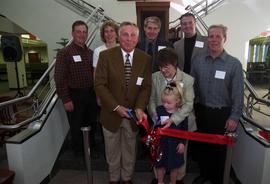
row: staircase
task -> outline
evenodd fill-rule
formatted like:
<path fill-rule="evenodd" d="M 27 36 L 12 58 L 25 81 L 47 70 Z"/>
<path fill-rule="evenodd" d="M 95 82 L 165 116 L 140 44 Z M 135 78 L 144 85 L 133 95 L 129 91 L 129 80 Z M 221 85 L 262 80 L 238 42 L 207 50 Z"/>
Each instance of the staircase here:
<path fill-rule="evenodd" d="M 13 171 L 5 170 L 0 169 L 0 184 L 12 184 L 15 176 L 15 173 Z"/>
<path fill-rule="evenodd" d="M 194 5 L 194 6 L 189 5 L 184 9 L 188 12 L 193 13 L 197 20 L 197 26 L 196 28 L 201 35 L 207 35 L 207 31 L 208 27 L 204 21 L 203 22 L 203 18 L 220 7 L 224 2 L 225 4 L 225 0 L 201 0 L 201 1 Z M 183 36 L 183 34 L 181 30 L 180 19 L 181 15 L 180 17 L 170 22 L 169 37 L 172 42 L 176 41 L 182 38 Z"/>

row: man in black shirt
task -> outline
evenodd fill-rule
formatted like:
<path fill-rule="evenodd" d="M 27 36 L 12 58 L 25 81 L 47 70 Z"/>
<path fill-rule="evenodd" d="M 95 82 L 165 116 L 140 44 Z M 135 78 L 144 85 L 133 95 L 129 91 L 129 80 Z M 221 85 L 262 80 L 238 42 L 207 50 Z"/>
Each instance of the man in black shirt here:
<path fill-rule="evenodd" d="M 181 30 L 182 30 L 184 34 L 184 38 L 183 38 L 178 41 L 174 43 L 174 47 L 178 56 L 178 67 L 183 71 L 188 74 L 190 74 L 192 61 L 195 57 L 199 55 L 207 52 L 207 38 L 208 37 L 199 35 L 200 34 L 196 32 L 196 20 L 194 15 L 190 13 L 185 13 L 180 17 L 181 25 Z M 189 131 L 195 131 L 196 126 L 195 121 L 194 112 L 193 112 L 189 115 L 188 119 L 188 123 Z M 178 169 L 177 179 L 180 180 L 185 176 L 186 172 L 186 164 L 184 165 Z M 189 141 L 185 148 L 185 153 L 189 149 L 190 154 L 194 155 L 193 152 L 197 152 L 192 147 L 196 147 L 194 142 Z M 187 155 L 186 153 L 184 154 Z"/>
<path fill-rule="evenodd" d="M 199 35 L 196 31 L 196 20 L 194 15 L 190 13 L 186 13 L 182 15 L 180 19 L 181 23 L 181 29 L 184 33 L 184 38 L 183 38 L 178 41 L 174 43 L 174 47 L 178 55 L 178 67 L 186 73 L 189 74 L 191 69 L 191 65 L 192 59 L 201 54 L 207 52 L 207 37 Z"/>

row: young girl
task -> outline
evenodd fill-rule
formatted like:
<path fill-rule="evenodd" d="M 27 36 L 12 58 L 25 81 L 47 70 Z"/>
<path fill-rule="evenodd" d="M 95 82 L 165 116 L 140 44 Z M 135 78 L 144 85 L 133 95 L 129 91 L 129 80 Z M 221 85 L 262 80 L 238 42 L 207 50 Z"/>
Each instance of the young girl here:
<path fill-rule="evenodd" d="M 157 161 L 155 166 L 156 168 L 158 179 L 158 184 L 163 184 L 164 174 L 165 176 L 166 171 L 170 172 L 170 184 L 176 184 L 177 169 L 184 163 L 184 154 L 185 140 L 183 140 L 171 137 L 161 137 L 160 144 L 160 150 L 162 153 L 161 160 Z M 168 128 L 182 130 L 187 130 L 188 126 L 187 118 L 182 122 L 177 125 L 177 126 L 169 120 L 170 116 L 180 108 L 185 101 L 183 98 L 183 91 L 181 86 L 179 82 L 172 82 L 162 91 L 161 97 L 162 105 L 157 107 L 156 112 L 157 112 L 158 124 L 164 128 Z"/>

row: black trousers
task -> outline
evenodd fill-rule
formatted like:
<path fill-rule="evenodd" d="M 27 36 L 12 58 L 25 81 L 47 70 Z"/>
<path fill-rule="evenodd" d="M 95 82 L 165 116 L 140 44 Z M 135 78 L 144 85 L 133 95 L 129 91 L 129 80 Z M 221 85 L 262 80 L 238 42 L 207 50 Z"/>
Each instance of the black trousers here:
<path fill-rule="evenodd" d="M 214 144 L 197 142 L 194 146 L 196 151 L 195 157 L 198 162 L 199 166 L 201 170 L 201 175 L 202 175 L 211 180 L 213 184 L 223 184 L 223 177 L 225 162 L 227 146 L 223 145 Z M 198 132 L 205 133 L 215 134 L 219 134 L 224 135 L 225 131 L 225 126 L 226 122 L 230 115 L 231 109 L 227 107 L 219 108 L 213 108 L 209 107 L 199 104 L 195 105 L 195 111 L 196 121 L 198 129 Z"/>
<path fill-rule="evenodd" d="M 67 112 L 69 122 L 70 126 L 71 139 L 72 149 L 76 152 L 82 152 L 83 150 L 83 137 L 81 129 L 81 127 L 90 126 L 91 126 L 90 137 L 90 143 L 93 143 L 95 140 L 95 135 L 97 120 L 97 109 L 96 98 L 95 93 L 93 89 L 70 89 L 70 94 L 73 102 L 74 108 L 75 109 L 71 112 Z"/>

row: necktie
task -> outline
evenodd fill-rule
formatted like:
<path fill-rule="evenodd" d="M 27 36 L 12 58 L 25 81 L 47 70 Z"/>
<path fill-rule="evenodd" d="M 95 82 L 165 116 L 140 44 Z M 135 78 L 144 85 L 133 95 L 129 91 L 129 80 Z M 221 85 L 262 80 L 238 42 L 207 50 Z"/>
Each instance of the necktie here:
<path fill-rule="evenodd" d="M 148 45 L 148 48 L 147 53 L 151 56 L 153 56 L 153 43 L 150 42 Z"/>
<path fill-rule="evenodd" d="M 129 57 L 130 57 L 130 54 L 129 53 L 125 55 L 126 59 L 124 67 L 125 67 L 125 73 L 126 85 L 127 87 L 131 76 L 131 65 Z"/>

